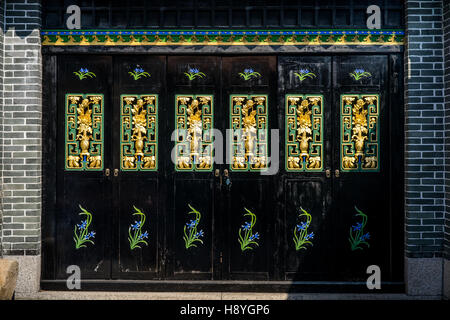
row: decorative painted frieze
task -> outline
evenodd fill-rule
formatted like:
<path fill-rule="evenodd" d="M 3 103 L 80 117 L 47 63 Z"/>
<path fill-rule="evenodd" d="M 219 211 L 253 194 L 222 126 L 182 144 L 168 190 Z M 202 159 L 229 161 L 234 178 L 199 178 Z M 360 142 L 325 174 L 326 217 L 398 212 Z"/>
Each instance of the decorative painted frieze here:
<path fill-rule="evenodd" d="M 334 45 L 403 45 L 404 39 L 404 30 L 333 30 L 328 30 L 211 30 L 45 30 L 41 31 L 42 45 L 106 45 L 110 46 L 121 45 L 209 45 L 317 45 L 323 44 Z"/>

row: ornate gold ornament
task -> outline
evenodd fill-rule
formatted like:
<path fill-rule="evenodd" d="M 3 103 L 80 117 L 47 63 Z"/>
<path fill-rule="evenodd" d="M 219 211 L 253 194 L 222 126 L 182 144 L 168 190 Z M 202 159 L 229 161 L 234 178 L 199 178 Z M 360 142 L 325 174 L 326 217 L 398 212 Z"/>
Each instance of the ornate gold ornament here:
<path fill-rule="evenodd" d="M 286 171 L 316 171 L 323 170 L 323 100 L 323 96 L 319 95 L 294 95 L 290 94 L 285 96 L 286 106 Z"/>
<path fill-rule="evenodd" d="M 378 125 L 379 109 L 379 95 L 350 95 L 341 95 L 341 168 L 345 171 L 379 171 L 379 129 Z"/>
<path fill-rule="evenodd" d="M 158 141 L 158 96 L 154 94 L 144 94 L 142 95 L 132 94 L 121 95 L 121 169 L 129 171 L 132 170 L 144 170 L 153 171 L 157 169 Z"/>
<path fill-rule="evenodd" d="M 103 153 L 103 95 L 99 94 L 66 94 L 66 105 L 65 116 L 66 120 L 65 129 L 65 170 L 103 170 L 103 165 L 102 161 Z"/>
<path fill-rule="evenodd" d="M 213 143 L 212 137 L 213 121 L 213 95 L 177 95 L 175 104 L 176 112 L 176 117 L 175 122 L 177 138 L 176 143 L 176 162 L 175 166 L 178 171 L 212 171 Z"/>
<path fill-rule="evenodd" d="M 268 112 L 267 105 L 267 95 L 230 95 L 230 124 L 233 136 L 231 145 L 232 151 L 232 160 L 231 169 L 238 171 L 259 171 L 267 167 L 267 140 L 268 136 L 267 127 Z"/>

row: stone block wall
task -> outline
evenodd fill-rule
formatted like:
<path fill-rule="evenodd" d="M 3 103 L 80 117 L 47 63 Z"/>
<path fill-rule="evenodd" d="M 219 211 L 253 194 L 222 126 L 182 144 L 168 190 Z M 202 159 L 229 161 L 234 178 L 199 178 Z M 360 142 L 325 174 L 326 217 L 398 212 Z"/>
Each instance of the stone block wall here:
<path fill-rule="evenodd" d="M 18 285 L 18 292 L 37 291 L 35 279 L 39 279 L 39 261 L 41 242 L 41 154 L 42 142 L 41 138 L 42 96 L 41 44 L 40 40 L 41 18 L 41 5 L 39 0 L 7 0 L 5 6 L 5 24 L 3 34 L 3 74 L 2 143 L 2 185 L 3 199 L 2 244 L 3 254 L 21 261 L 19 268 L 26 269 L 27 273 L 22 272 L 19 276 L 18 283 L 24 283 L 24 286 Z M 31 277 L 33 281 L 23 281 Z"/>
<path fill-rule="evenodd" d="M 435 0 L 406 0 L 405 23 L 407 38 L 405 49 L 405 168 L 405 215 L 405 277 L 408 294 L 437 295 L 442 294 L 443 271 L 442 262 L 446 208 L 445 143 L 445 134 L 444 61 L 443 3 L 449 1 Z"/>
<path fill-rule="evenodd" d="M 3 79 L 4 75 L 3 70 L 4 48 L 4 35 L 5 31 L 4 24 L 4 19 L 5 9 L 6 3 L 1 2 L 0 7 L 0 159 L 4 158 L 3 157 L 3 145 L 2 141 L 3 133 Z M 3 196 L 2 173 L 2 161 L 0 161 L 0 259 L 3 253 L 2 248 L 2 231 L 3 209 L 2 202 Z"/>
<path fill-rule="evenodd" d="M 444 202 L 445 197 L 444 186 L 444 130 L 443 63 L 442 0 L 421 0 L 419 1 L 407 1 L 406 14 L 406 30 L 407 34 L 406 59 L 407 69 L 405 83 L 406 120 L 405 127 L 406 144 L 405 148 L 406 206 L 406 256 L 416 258 L 430 258 L 442 256 L 443 232 L 443 225 L 445 209 Z"/>
<path fill-rule="evenodd" d="M 445 156 L 446 160 L 445 177 L 445 209 L 444 244 L 444 282 L 443 291 L 447 299 L 450 299 L 450 1 L 445 1 L 443 9 L 443 21 L 444 43 L 444 57 L 445 61 L 444 68 L 444 77 L 445 89 L 444 93 L 445 99 L 445 121 L 444 119 L 445 127 Z"/>

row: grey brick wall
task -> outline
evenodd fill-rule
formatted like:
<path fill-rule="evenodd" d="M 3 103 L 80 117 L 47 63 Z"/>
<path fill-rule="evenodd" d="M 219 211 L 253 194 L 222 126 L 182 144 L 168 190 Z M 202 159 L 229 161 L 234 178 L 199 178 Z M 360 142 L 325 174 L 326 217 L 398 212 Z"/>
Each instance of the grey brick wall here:
<path fill-rule="evenodd" d="M 444 254 L 447 259 L 450 259 L 450 1 L 445 1 L 443 10 L 444 26 L 444 43 L 445 71 L 444 75 L 445 91 L 445 142 L 445 156 L 446 160 L 445 181 L 445 196 L 446 200 L 445 204 L 446 208 L 446 214 L 444 244 Z"/>
<path fill-rule="evenodd" d="M 406 140 L 405 153 L 405 180 L 406 196 L 405 203 L 406 215 L 405 224 L 406 256 L 414 258 L 422 257 L 427 258 L 442 256 L 445 206 L 444 155 L 444 100 L 443 93 L 444 89 L 443 80 L 444 75 L 442 17 L 442 0 L 406 0 L 406 24 L 407 40 L 405 51 L 406 58 L 405 87 L 406 116 L 405 125 L 406 130 L 405 135 Z"/>
<path fill-rule="evenodd" d="M 41 21 L 41 8 L 40 1 L 34 0 L 7 0 L 6 5 L 6 32 L 4 38 L 3 112 L 3 166 L 2 170 L 3 192 L 3 250 L 5 255 L 35 255 L 40 253 L 41 190 L 41 124 L 42 110 L 41 85 L 42 80 L 41 61 L 40 31 Z"/>
<path fill-rule="evenodd" d="M 3 217 L 2 194 L 3 190 L 2 183 L 2 163 L 1 159 L 3 158 L 3 151 L 2 153 L 3 147 L 2 139 L 3 133 L 3 89 L 3 68 L 4 46 L 4 30 L 5 32 L 4 23 L 4 17 L 5 3 L 1 2 L 0 5 L 0 259 L 2 256 L 3 251 L 2 248 L 2 215 Z"/>

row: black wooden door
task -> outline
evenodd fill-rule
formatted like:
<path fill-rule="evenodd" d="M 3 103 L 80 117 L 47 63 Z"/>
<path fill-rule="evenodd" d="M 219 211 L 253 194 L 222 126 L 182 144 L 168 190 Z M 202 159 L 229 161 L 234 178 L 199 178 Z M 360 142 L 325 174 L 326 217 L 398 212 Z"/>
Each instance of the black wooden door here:
<path fill-rule="evenodd" d="M 221 62 L 220 57 L 182 56 L 178 57 L 168 57 L 167 82 L 168 90 L 166 111 L 170 119 L 168 124 L 171 149 L 166 149 L 168 161 L 170 156 L 172 160 L 166 162 L 168 184 L 167 193 L 166 222 L 166 250 L 167 266 L 165 276 L 169 278 L 182 279 L 217 279 L 219 270 L 217 264 L 219 256 L 216 247 L 219 235 L 216 231 L 217 225 L 217 209 L 215 205 L 216 193 L 213 159 L 213 128 L 216 128 L 216 121 L 221 110 L 220 100 L 221 86 Z"/>
<path fill-rule="evenodd" d="M 44 243 L 45 278 L 65 279 L 68 265 L 79 265 L 83 279 L 142 279 L 360 281 L 366 279 L 366 267 L 373 264 L 381 267 L 385 280 L 398 280 L 401 275 L 401 253 L 402 233 L 393 231 L 402 224 L 402 189 L 395 186 L 402 180 L 401 97 L 401 55 L 374 55 L 218 56 L 168 56 L 142 55 L 100 56 L 59 56 L 46 62 L 55 61 L 56 86 L 54 92 L 57 115 L 49 131 L 48 162 L 45 167 L 49 174 L 46 199 L 50 214 L 46 219 Z"/>
<path fill-rule="evenodd" d="M 162 268 L 161 253 L 162 249 L 165 205 L 164 178 L 166 168 L 164 164 L 170 161 L 167 152 L 169 143 L 166 112 L 160 112 L 167 103 L 165 92 L 166 56 L 133 55 L 133 56 L 118 56 L 113 59 L 114 69 L 114 89 L 112 97 L 114 118 L 112 124 L 114 128 L 112 137 L 113 145 L 112 178 L 114 182 L 112 203 L 114 208 L 111 217 L 113 228 L 113 278 L 130 279 L 155 279 L 161 277 Z"/>
<path fill-rule="evenodd" d="M 401 262 L 392 257 L 401 248 L 401 232 L 393 232 L 392 227 L 401 225 L 401 216 L 394 212 L 401 209 L 402 190 L 395 187 L 396 182 L 402 181 L 401 140 L 401 113 L 398 82 L 401 58 L 395 55 L 343 56 L 309 56 L 280 57 L 278 65 L 278 106 L 285 106 L 284 110 L 279 108 L 279 121 L 282 134 L 285 138 L 281 157 L 285 162 L 284 172 L 278 184 L 278 203 L 280 207 L 280 230 L 283 235 L 279 240 L 283 246 L 281 269 L 283 279 L 342 281 L 364 281 L 367 277 L 366 268 L 371 265 L 379 265 L 386 281 L 398 280 Z M 315 166 L 317 161 L 322 161 L 320 165 Z"/>
<path fill-rule="evenodd" d="M 223 278 L 235 280 L 268 280 L 273 278 L 274 268 L 274 260 L 272 255 L 275 251 L 276 235 L 274 228 L 275 216 L 273 182 L 276 176 L 267 173 L 274 164 L 269 162 L 271 139 L 271 129 L 277 129 L 276 114 L 276 57 L 258 56 L 244 56 L 240 57 L 223 57 L 223 91 L 221 120 L 225 123 L 221 127 L 229 129 L 226 133 L 227 142 L 228 162 L 222 166 L 221 175 L 222 214 L 223 220 L 221 231 L 223 235 L 220 248 L 222 256 Z"/>
<path fill-rule="evenodd" d="M 281 259 L 280 264 L 280 277 L 284 280 L 323 280 L 325 276 L 333 273 L 337 249 L 334 242 L 335 231 L 332 222 L 333 217 L 336 213 L 331 210 L 332 200 L 331 176 L 333 155 L 332 150 L 332 123 L 335 115 L 332 111 L 332 56 L 290 56 L 278 58 L 278 121 L 280 129 L 280 169 L 281 173 L 277 185 L 277 203 L 280 209 L 279 216 L 279 242 Z"/>
<path fill-rule="evenodd" d="M 398 280 L 400 262 L 393 253 L 401 247 L 402 233 L 400 229 L 403 191 L 401 187 L 403 166 L 402 161 L 402 132 L 400 92 L 398 83 L 401 57 L 396 55 L 362 55 L 360 56 L 338 56 L 334 58 L 334 71 L 333 84 L 334 90 L 333 119 L 333 209 L 335 216 L 333 227 L 336 234 L 335 245 L 340 250 L 336 259 L 341 262 L 335 266 L 336 278 L 352 281 L 361 281 L 367 279 L 366 268 L 371 265 L 379 266 L 385 281 Z"/>
<path fill-rule="evenodd" d="M 81 59 L 65 56 L 58 59 L 57 86 L 57 108 L 56 159 L 56 185 L 50 186 L 55 194 L 56 203 L 55 214 L 55 240 L 54 245 L 56 278 L 63 279 L 67 278 L 66 268 L 71 265 L 79 266 L 83 278 L 109 279 L 111 272 L 111 235 L 113 231 L 110 223 L 112 208 L 112 200 L 111 177 L 105 174 L 106 168 L 111 168 L 112 154 L 112 125 L 111 90 L 112 80 L 111 57 L 93 56 L 85 56 Z"/>

